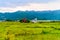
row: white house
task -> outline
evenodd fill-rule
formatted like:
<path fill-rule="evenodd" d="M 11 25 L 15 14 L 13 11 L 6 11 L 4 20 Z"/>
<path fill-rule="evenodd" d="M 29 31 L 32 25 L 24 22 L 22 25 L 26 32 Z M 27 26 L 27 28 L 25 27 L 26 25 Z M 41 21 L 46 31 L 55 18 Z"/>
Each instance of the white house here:
<path fill-rule="evenodd" d="M 36 18 L 32 20 L 31 21 L 31 22 L 36 23 L 37 23 L 37 18 Z"/>

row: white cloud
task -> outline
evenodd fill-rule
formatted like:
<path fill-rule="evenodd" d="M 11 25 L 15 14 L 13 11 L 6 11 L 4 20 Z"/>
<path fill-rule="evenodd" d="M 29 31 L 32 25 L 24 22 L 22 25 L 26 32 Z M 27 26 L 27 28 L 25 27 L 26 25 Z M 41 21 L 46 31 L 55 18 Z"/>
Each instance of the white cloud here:
<path fill-rule="evenodd" d="M 4 7 L 6 8 L 1 7 L 0 10 L 0 12 L 9 12 L 10 11 L 11 12 L 19 10 L 25 11 L 26 10 L 37 10 L 41 11 L 46 10 L 59 10 L 60 8 L 60 3 L 58 2 L 51 2 L 49 3 L 30 3 L 29 5 L 23 6 L 17 6 L 14 8 L 8 8 Z"/>

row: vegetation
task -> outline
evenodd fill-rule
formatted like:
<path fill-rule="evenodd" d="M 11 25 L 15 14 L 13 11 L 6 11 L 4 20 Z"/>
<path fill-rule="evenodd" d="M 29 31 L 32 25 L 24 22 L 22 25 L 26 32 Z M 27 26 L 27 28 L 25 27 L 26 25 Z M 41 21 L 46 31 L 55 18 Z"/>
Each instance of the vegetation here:
<path fill-rule="evenodd" d="M 10 22 L 15 20 L 6 19 L 5 21 L 10 21 Z"/>
<path fill-rule="evenodd" d="M 31 23 L 27 23 L 15 22 L 9 22 L 5 21 L 7 22 L 0 22 L 0 40 L 60 40 L 60 22 L 48 22 L 44 23 L 46 22 L 43 23 L 39 23 L 41 22 L 37 23 L 33 23 L 29 22 Z"/>

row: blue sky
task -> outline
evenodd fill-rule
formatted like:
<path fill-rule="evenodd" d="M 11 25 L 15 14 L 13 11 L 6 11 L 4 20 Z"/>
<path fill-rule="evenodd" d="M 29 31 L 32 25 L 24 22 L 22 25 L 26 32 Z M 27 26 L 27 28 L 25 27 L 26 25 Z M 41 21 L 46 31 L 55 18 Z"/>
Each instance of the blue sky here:
<path fill-rule="evenodd" d="M 22 10 L 56 10 L 60 9 L 60 5 L 58 4 L 60 4 L 60 0 L 0 0 L 0 11 L 11 11 Z M 13 9 L 14 9 L 15 10 L 13 10 Z"/>
<path fill-rule="evenodd" d="M 0 7 L 11 7 L 22 6 L 28 5 L 30 3 L 46 3 L 56 1 L 54 0 L 0 0 Z M 13 5 L 12 6 L 12 4 L 13 4 Z"/>

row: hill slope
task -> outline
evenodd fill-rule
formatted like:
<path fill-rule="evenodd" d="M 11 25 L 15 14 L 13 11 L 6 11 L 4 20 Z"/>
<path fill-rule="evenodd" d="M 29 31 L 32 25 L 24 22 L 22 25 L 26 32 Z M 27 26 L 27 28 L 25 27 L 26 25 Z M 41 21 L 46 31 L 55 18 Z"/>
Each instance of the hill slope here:
<path fill-rule="evenodd" d="M 60 20 L 60 10 L 56 10 L 54 11 L 22 11 L 10 12 L 0 13 L 0 20 L 8 19 L 15 20 L 21 19 L 24 18 L 31 19 L 29 20 L 36 18 L 42 20 Z"/>

